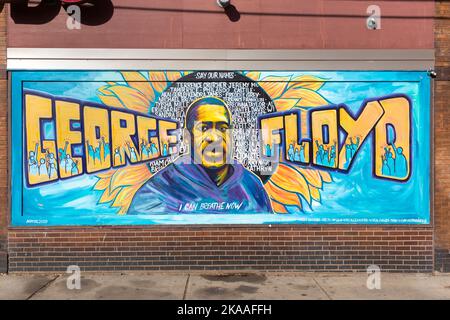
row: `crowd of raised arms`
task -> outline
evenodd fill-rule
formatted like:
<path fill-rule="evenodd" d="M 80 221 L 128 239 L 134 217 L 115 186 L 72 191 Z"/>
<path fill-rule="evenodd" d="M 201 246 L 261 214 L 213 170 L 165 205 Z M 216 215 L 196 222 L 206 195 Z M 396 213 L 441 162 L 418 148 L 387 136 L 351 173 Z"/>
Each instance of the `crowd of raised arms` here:
<path fill-rule="evenodd" d="M 384 148 L 385 152 L 381 157 L 382 159 L 382 174 L 385 175 L 395 176 L 399 177 L 403 177 L 407 175 L 407 160 L 403 153 L 403 147 L 396 147 L 394 143 Z M 394 152 L 395 157 L 394 158 L 389 146 L 391 146 Z"/>
<path fill-rule="evenodd" d="M 140 154 L 137 153 L 134 147 L 132 147 L 129 143 L 122 149 L 128 149 L 130 157 L 131 162 L 136 162 L 155 158 L 159 156 L 159 152 L 157 147 L 155 143 L 149 143 L 143 139 L 140 145 Z M 114 163 L 122 163 L 123 159 L 122 158 L 122 154 L 118 147 L 114 151 Z M 168 155 L 167 144 L 163 144 L 163 149 L 161 155 L 164 157 Z"/>
<path fill-rule="evenodd" d="M 43 158 L 37 159 L 36 156 L 38 153 L 39 143 L 36 143 L 34 151 L 30 151 L 28 157 L 28 171 L 30 175 L 38 176 L 43 177 L 53 178 L 57 177 L 57 160 L 54 154 L 45 149 L 45 153 Z M 67 150 L 68 142 L 66 142 L 64 148 L 59 148 L 59 164 L 66 174 L 71 175 L 75 175 L 79 173 L 78 168 L 78 160 L 73 160 L 70 154 L 67 154 Z"/>
<path fill-rule="evenodd" d="M 316 164 L 333 168 L 336 167 L 336 150 L 337 146 L 335 142 L 328 148 L 322 144 L 321 145 L 317 139 L 316 141 L 317 151 L 315 155 L 315 162 Z M 295 148 L 293 142 L 289 146 L 287 153 L 287 160 L 306 163 L 304 146 L 302 143 L 299 147 Z M 359 146 L 360 142 L 360 137 L 357 137 L 354 143 L 352 138 L 349 139 L 349 143 L 345 145 L 345 150 L 346 162 L 344 165 L 346 169 L 349 165 L 351 160 L 355 154 Z M 271 146 L 267 143 L 265 153 L 266 157 L 271 157 L 273 154 Z"/>
<path fill-rule="evenodd" d="M 91 161 L 95 164 L 97 160 L 101 163 L 107 159 L 107 158 L 110 154 L 110 147 L 109 143 L 106 143 L 104 137 L 102 137 L 102 138 L 98 140 L 98 145 L 96 146 L 91 145 L 87 139 L 86 144 L 86 146 L 88 151 L 87 155 L 88 153 L 87 161 Z"/>
<path fill-rule="evenodd" d="M 28 157 L 28 171 L 29 175 L 40 177 L 56 178 L 58 168 L 57 163 L 57 159 L 54 154 L 45 148 L 45 156 L 40 159 L 36 159 L 40 145 L 36 142 L 34 151 L 30 151 Z M 87 154 L 86 161 L 91 162 L 95 165 L 97 162 L 101 164 L 107 160 L 111 152 L 109 143 L 103 137 L 97 141 L 97 145 L 91 144 L 87 139 L 86 144 Z M 123 152 L 128 151 L 131 162 L 156 158 L 160 155 L 156 143 L 148 143 L 143 138 L 140 145 L 140 155 L 136 152 L 135 148 L 128 143 L 123 148 Z M 78 160 L 73 160 L 68 150 L 69 142 L 66 141 L 63 148 L 58 149 L 59 168 L 68 176 L 78 175 L 79 171 Z M 114 149 L 114 163 L 122 163 L 123 159 L 119 148 Z M 163 157 L 168 155 L 168 151 L 167 144 L 164 144 L 161 154 Z"/>
<path fill-rule="evenodd" d="M 385 152 L 382 156 L 382 174 L 388 176 L 405 177 L 407 173 L 407 160 L 403 153 L 403 147 L 397 147 L 393 143 L 384 147 Z M 43 158 L 37 159 L 39 143 L 36 143 L 34 151 L 30 151 L 28 157 L 28 169 L 29 175 L 52 178 L 57 177 L 57 160 L 54 154 L 45 149 L 45 153 Z M 143 139 L 140 144 L 140 154 L 137 153 L 134 147 L 127 143 L 126 147 L 122 147 L 125 152 L 127 148 L 131 162 L 134 162 L 156 158 L 159 154 L 158 148 L 155 143 L 149 143 Z M 95 164 L 97 160 L 100 163 L 105 162 L 110 154 L 110 144 L 102 137 L 98 142 L 97 146 L 92 145 L 86 140 L 87 156 L 87 162 L 91 161 Z M 328 148 L 316 140 L 317 151 L 315 155 L 315 160 L 316 164 L 333 168 L 336 167 L 336 142 Z M 73 160 L 67 149 L 69 144 L 66 140 L 64 147 L 58 149 L 59 166 L 67 176 L 79 175 L 79 171 L 78 160 Z M 305 152 L 303 143 L 296 149 L 292 143 L 288 147 L 287 160 L 306 163 Z M 348 167 L 360 144 L 360 138 L 356 137 L 355 143 L 351 137 L 348 144 L 345 144 L 345 157 L 346 161 L 343 167 L 348 168 Z M 114 151 L 114 163 L 123 163 L 122 154 L 118 147 Z M 270 145 L 267 143 L 265 152 L 266 156 L 271 157 L 273 152 Z M 168 155 L 168 151 L 167 144 L 164 144 L 160 155 L 164 157 Z M 389 147 L 392 147 L 393 153 Z"/>
<path fill-rule="evenodd" d="M 384 146 L 385 153 L 381 156 L 382 160 L 382 174 L 386 176 L 405 177 L 407 174 L 407 160 L 403 152 L 403 147 L 396 147 L 394 143 Z M 335 167 L 336 155 L 336 142 L 328 148 L 316 140 L 317 151 L 315 155 L 315 162 L 316 164 L 333 168 Z M 347 168 L 350 164 L 351 160 L 354 156 L 360 144 L 360 137 L 356 137 L 356 141 L 354 142 L 352 137 L 349 138 L 349 143 L 345 144 L 345 157 L 346 161 L 343 168 Z M 287 154 L 287 160 L 306 163 L 305 153 L 303 144 L 298 147 L 300 148 L 294 148 L 294 144 L 292 142 L 289 146 Z M 274 154 L 271 147 L 268 143 L 265 148 L 265 156 L 270 157 Z M 393 153 L 389 147 L 392 147 Z"/>

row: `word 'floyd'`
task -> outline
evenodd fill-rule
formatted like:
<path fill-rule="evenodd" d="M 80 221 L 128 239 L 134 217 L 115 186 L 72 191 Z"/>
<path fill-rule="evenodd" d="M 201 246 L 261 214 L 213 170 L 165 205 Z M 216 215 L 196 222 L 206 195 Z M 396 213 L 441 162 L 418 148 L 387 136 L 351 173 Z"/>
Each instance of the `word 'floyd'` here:
<path fill-rule="evenodd" d="M 303 165 L 309 165 L 346 172 L 350 169 L 362 145 L 370 134 L 373 134 L 372 145 L 373 153 L 372 157 L 374 177 L 392 179 L 398 181 L 405 181 L 410 177 L 411 142 L 411 102 L 406 96 L 398 95 L 364 101 L 357 115 L 353 116 L 346 105 L 341 105 L 314 109 L 307 114 L 299 111 L 289 111 L 260 117 L 259 124 L 262 131 L 262 144 L 265 158 L 280 161 L 273 158 L 283 156 L 285 161 Z"/>

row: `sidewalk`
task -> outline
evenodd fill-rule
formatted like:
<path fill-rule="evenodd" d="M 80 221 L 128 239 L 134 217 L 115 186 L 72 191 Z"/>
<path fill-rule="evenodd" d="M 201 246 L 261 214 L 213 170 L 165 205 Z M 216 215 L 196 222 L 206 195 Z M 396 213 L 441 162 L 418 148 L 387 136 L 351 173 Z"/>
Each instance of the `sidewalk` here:
<path fill-rule="evenodd" d="M 249 273 L 242 274 L 194 273 L 135 273 L 119 274 L 83 273 L 81 279 L 81 290 L 67 290 L 67 274 L 53 275 L 0 275 L 0 299 L 180 299 L 285 299 L 431 299 L 450 299 L 450 274 L 403 274 L 381 273 L 381 289 L 369 290 L 366 285 L 368 275 L 364 273 Z"/>

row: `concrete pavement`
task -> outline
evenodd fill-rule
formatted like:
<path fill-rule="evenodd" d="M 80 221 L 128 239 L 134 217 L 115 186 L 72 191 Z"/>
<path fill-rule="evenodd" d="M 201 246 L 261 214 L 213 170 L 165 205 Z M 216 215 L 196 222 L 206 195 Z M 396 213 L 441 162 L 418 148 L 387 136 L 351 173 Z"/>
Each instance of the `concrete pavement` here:
<path fill-rule="evenodd" d="M 50 275 L 0 275 L 0 299 L 162 299 L 188 300 L 207 299 L 235 299 L 239 300 L 264 299 L 280 299 L 284 300 L 299 299 L 450 299 L 450 274 L 403 274 L 381 273 L 380 283 L 381 289 L 368 290 L 367 285 L 368 274 L 362 273 L 245 273 L 241 274 L 223 273 L 131 273 L 124 274 L 115 273 L 82 273 L 81 280 L 81 289 L 75 289 L 69 290 L 67 286 L 68 274 Z"/>

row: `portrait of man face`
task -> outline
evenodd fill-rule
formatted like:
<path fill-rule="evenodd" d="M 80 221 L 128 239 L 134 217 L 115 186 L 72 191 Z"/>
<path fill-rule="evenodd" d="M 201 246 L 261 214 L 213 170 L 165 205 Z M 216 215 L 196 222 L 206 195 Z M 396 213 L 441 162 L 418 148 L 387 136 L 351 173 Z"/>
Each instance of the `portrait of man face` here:
<path fill-rule="evenodd" d="M 207 169 L 218 169 L 231 162 L 232 154 L 231 116 L 226 103 L 219 99 L 210 97 L 212 98 L 203 98 L 192 103 L 187 112 L 186 122 L 185 127 L 188 132 L 188 140 L 191 144 L 191 154 L 195 164 L 200 164 Z"/>
<path fill-rule="evenodd" d="M 137 191 L 127 214 L 172 213 L 236 213 L 240 212 L 265 213 L 272 212 L 270 200 L 261 181 L 256 175 L 246 168 L 233 157 L 232 120 L 231 113 L 226 103 L 221 98 L 208 96 L 193 101 L 187 108 L 184 127 L 184 141 L 189 144 L 190 153 L 181 155 L 173 162 L 157 173 Z"/>

